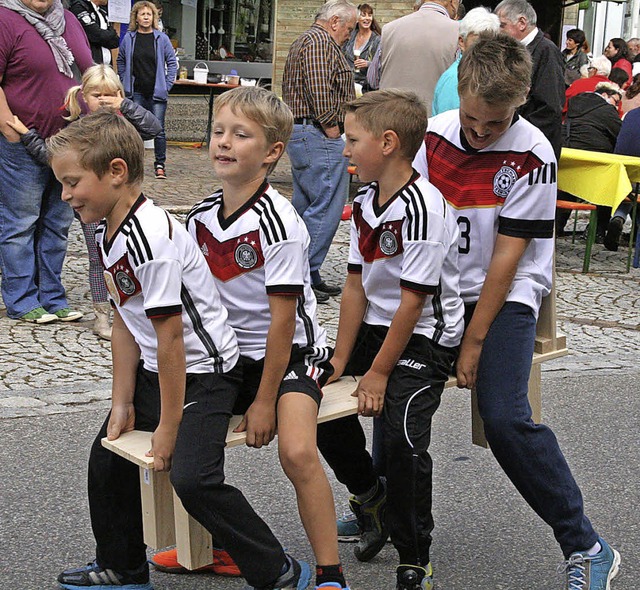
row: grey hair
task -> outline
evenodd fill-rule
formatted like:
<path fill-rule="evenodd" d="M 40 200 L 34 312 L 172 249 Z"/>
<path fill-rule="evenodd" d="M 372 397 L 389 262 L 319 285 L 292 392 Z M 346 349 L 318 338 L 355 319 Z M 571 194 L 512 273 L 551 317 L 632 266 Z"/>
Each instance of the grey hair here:
<path fill-rule="evenodd" d="M 590 62 L 588 67 L 593 67 L 597 69 L 597 74 L 608 77 L 611 72 L 612 63 L 606 56 L 602 55 L 593 58 Z"/>
<path fill-rule="evenodd" d="M 530 27 L 535 27 L 537 23 L 537 16 L 535 10 L 527 0 L 502 0 L 496 7 L 493 12 L 497 14 L 501 12 L 506 19 L 511 23 L 515 23 L 520 17 L 524 17 Z"/>
<path fill-rule="evenodd" d="M 339 17 L 341 21 L 347 20 L 351 18 L 355 15 L 357 15 L 357 6 L 348 0 L 328 0 L 319 10 L 315 18 L 316 21 L 329 21 L 332 17 L 337 16 Z"/>
<path fill-rule="evenodd" d="M 492 32 L 497 34 L 500 30 L 500 21 L 497 15 L 492 13 L 487 7 L 478 7 L 469 11 L 459 24 L 459 35 L 465 40 L 469 33 L 478 34 L 482 32 Z"/>

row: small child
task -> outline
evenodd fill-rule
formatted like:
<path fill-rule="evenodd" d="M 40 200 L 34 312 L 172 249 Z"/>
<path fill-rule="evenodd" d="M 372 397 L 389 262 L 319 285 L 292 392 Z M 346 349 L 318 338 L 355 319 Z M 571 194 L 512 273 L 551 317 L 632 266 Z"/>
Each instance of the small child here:
<path fill-rule="evenodd" d="M 79 590 L 92 586 L 105 590 L 152 590 L 143 536 L 138 469 L 134 465 L 101 447 L 100 440 L 106 436 L 112 440 L 134 428 L 153 432 L 151 453 L 156 471 L 171 471 L 171 482 L 186 509 L 222 543 L 252 587 L 303 590 L 310 580 L 309 566 L 290 557 L 238 489 L 224 483 L 224 448 L 229 421 L 242 378 L 237 339 L 226 322 L 227 315 L 201 252 L 181 224 L 141 194 L 145 149 L 136 129 L 122 117 L 106 110 L 80 119 L 47 141 L 52 167 L 63 188 L 63 197 L 87 224 L 104 218 L 95 234 L 114 311 L 112 347 L 113 365 L 112 408 L 92 447 L 89 462 L 89 500 L 92 526 L 96 541 L 96 560 L 86 566 L 61 572 L 58 581 L 64 589 Z"/>
<path fill-rule="evenodd" d="M 82 106 L 77 98 L 80 93 L 90 113 L 102 107 L 109 107 L 118 111 L 134 125 L 143 139 L 151 139 L 161 132 L 160 122 L 152 113 L 128 99 L 124 98 L 124 91 L 121 81 L 111 67 L 104 65 L 96 65 L 89 68 L 84 72 L 81 85 L 73 87 L 67 93 L 64 106 L 70 114 L 66 119 L 70 121 L 76 120 L 82 114 Z M 94 333 L 105 340 L 111 340 L 111 328 L 109 324 L 110 305 L 107 300 L 107 292 L 103 275 L 103 268 L 95 244 L 95 233 L 98 223 L 85 224 L 81 222 L 89 257 L 89 284 L 96 317 L 93 328 Z M 48 164 L 45 142 L 35 129 L 30 130 L 14 115 L 14 120 L 6 123 L 21 135 L 21 141 L 30 155 L 41 164 Z M 59 318 L 64 321 L 73 321 L 83 316 L 79 312 L 70 311 Z"/>
<path fill-rule="evenodd" d="M 563 566 L 569 590 L 604 590 L 619 570 L 620 556 L 594 530 L 584 512 L 583 497 L 552 431 L 546 425 L 534 423 L 527 395 L 536 331 L 536 320 L 542 300 L 552 288 L 556 180 L 556 160 L 551 145 L 542 132 L 516 113 L 529 94 L 532 66 L 527 47 L 505 35 L 491 36 L 482 33 L 478 42 L 464 53 L 459 66 L 460 108 L 431 118 L 423 145 L 413 165 L 443 193 L 452 207 L 460 229 L 459 253 L 460 289 L 465 305 L 466 328 L 457 363 L 458 387 L 474 388 L 488 443 L 500 466 L 529 505 L 552 528 L 566 559 Z"/>
<path fill-rule="evenodd" d="M 335 353 L 332 361 L 335 379 L 344 374 L 363 375 L 355 391 L 360 415 L 381 417 L 387 483 L 386 512 L 380 515 L 382 534 L 377 533 L 375 546 L 368 539 L 367 521 L 355 556 L 362 561 L 370 559 L 385 543 L 388 531 L 400 558 L 396 573 L 397 590 L 429 590 L 433 587 L 430 554 L 432 519 L 432 462 L 428 451 L 433 417 L 456 358 L 463 329 L 463 306 L 458 287 L 458 231 L 454 215 L 439 191 L 412 169 L 412 161 L 421 144 L 427 123 L 426 107 L 414 93 L 393 89 L 375 91 L 345 105 L 346 157 L 356 166 L 359 177 L 366 184 L 354 198 L 347 280 L 343 291 Z M 356 417 L 331 422 L 319 430 L 319 447 L 338 477 L 356 496 L 350 500 L 358 515 L 361 511 L 355 486 L 364 481 L 375 481 L 370 460 L 363 459 L 364 435 Z M 359 448 L 359 461 L 352 461 Z"/>
<path fill-rule="evenodd" d="M 338 553 L 335 511 L 332 492 L 318 455 L 316 441 L 317 414 L 322 395 L 320 387 L 332 373 L 325 331 L 316 322 L 316 302 L 310 282 L 308 251 L 310 239 L 304 224 L 288 200 L 271 187 L 265 177 L 273 169 L 284 150 L 293 126 L 293 117 L 289 109 L 274 93 L 258 87 L 245 87 L 229 91 L 216 99 L 210 149 L 213 167 L 223 188 L 194 207 L 188 217 L 187 228 L 204 253 L 229 316 L 229 323 L 236 332 L 245 372 L 240 397 L 233 413 L 245 413 L 237 431 L 247 430 L 247 446 L 259 448 L 274 439 L 277 423 L 279 456 L 284 471 L 295 487 L 300 516 L 316 558 L 316 588 L 347 589 Z"/>

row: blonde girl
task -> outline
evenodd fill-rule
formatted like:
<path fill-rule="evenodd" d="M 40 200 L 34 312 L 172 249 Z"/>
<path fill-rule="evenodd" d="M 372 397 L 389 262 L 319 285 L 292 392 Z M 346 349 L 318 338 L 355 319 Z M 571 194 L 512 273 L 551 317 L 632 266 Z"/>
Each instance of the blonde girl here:
<path fill-rule="evenodd" d="M 85 111 L 94 112 L 101 108 L 110 108 L 118 111 L 135 126 L 143 139 L 153 139 L 162 129 L 159 121 L 154 115 L 139 105 L 124 97 L 124 90 L 120 79 L 111 67 L 104 65 L 96 65 L 87 69 L 83 75 L 81 84 L 70 89 L 66 96 L 64 106 L 69 111 L 68 122 L 79 118 Z M 92 330 L 101 338 L 111 340 L 111 329 L 109 321 L 110 305 L 107 299 L 107 291 L 103 275 L 104 270 L 97 251 L 95 240 L 95 233 L 98 223 L 85 224 L 81 222 L 89 257 L 89 283 L 96 319 Z M 31 156 L 39 162 L 48 165 L 45 142 L 34 128 L 30 130 L 14 115 L 14 121 L 6 121 L 21 137 L 21 141 Z M 81 96 L 84 106 L 80 100 Z"/>

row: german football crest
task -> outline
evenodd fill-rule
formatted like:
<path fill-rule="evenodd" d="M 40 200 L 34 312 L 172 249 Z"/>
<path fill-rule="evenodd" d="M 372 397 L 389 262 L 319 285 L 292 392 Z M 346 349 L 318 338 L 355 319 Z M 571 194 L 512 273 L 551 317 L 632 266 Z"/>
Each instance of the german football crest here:
<path fill-rule="evenodd" d="M 104 275 L 105 281 L 108 291 L 115 303 L 119 306 L 123 305 L 129 298 L 136 295 L 141 292 L 141 286 L 137 279 L 129 262 L 126 254 L 113 265 L 104 271 Z"/>
<path fill-rule="evenodd" d="M 506 198 L 509 194 L 518 177 L 516 171 L 510 166 L 503 165 L 494 177 L 493 186 L 494 193 L 499 197 Z"/>
<path fill-rule="evenodd" d="M 383 225 L 379 238 L 379 245 L 380 251 L 387 256 L 392 256 L 396 254 L 398 250 L 397 228 L 394 228 L 391 223 L 387 226 Z"/>
<path fill-rule="evenodd" d="M 234 254 L 234 258 L 239 267 L 245 269 L 250 269 L 257 265 L 258 255 L 252 242 L 240 242 L 236 248 Z"/>

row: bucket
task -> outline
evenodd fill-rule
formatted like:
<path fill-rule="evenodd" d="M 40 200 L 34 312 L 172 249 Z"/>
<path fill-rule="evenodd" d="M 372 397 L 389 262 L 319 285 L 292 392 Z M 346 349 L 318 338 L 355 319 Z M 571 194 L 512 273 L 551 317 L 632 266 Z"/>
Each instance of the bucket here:
<path fill-rule="evenodd" d="M 198 62 L 194 67 L 193 72 L 194 76 L 194 80 L 196 83 L 205 84 L 207 83 L 207 78 L 209 71 L 208 65 L 202 62 Z"/>

